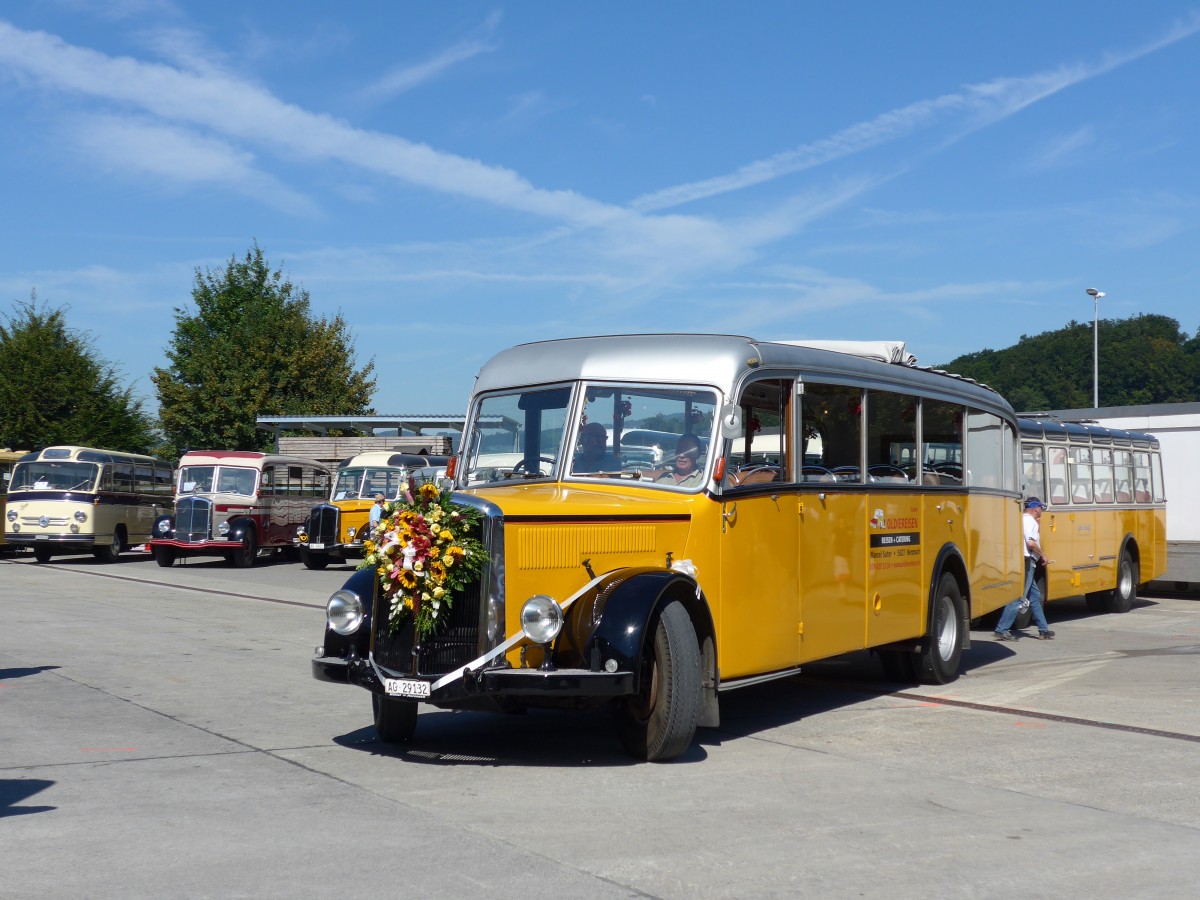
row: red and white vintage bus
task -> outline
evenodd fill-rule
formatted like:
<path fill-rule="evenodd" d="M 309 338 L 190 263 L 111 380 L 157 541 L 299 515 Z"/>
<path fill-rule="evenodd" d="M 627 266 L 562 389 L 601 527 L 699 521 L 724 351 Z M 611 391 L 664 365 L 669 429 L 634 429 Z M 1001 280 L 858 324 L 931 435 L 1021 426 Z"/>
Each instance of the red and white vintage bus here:
<path fill-rule="evenodd" d="M 298 525 L 303 525 L 313 504 L 329 495 L 331 472 L 324 464 L 310 459 L 247 451 L 190 451 L 180 459 L 176 480 L 175 513 L 156 520 L 150 545 L 158 565 L 168 567 L 180 556 L 221 555 L 238 567 L 251 567 L 261 551 L 290 547 Z"/>

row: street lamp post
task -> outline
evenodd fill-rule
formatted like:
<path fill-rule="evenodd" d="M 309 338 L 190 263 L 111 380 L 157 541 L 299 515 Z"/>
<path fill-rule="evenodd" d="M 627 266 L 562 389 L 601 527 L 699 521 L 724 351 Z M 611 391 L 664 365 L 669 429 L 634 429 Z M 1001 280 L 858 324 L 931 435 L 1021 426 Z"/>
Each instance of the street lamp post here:
<path fill-rule="evenodd" d="M 1086 293 L 1091 296 L 1094 302 L 1093 355 L 1093 408 L 1098 408 L 1098 313 L 1098 300 L 1106 295 L 1105 293 L 1094 288 L 1087 288 Z"/>

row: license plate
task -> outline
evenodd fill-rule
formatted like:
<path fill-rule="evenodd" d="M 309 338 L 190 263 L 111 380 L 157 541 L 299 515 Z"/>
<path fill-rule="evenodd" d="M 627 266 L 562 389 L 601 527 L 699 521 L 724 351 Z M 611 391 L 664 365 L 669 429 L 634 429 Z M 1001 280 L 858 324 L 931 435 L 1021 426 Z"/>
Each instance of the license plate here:
<path fill-rule="evenodd" d="M 35 540 L 49 540 L 49 535 L 44 534 L 40 534 L 35 536 Z"/>
<path fill-rule="evenodd" d="M 319 550 L 323 550 L 325 546 L 323 543 L 317 543 L 315 542 L 308 545 L 309 549 Z"/>
<path fill-rule="evenodd" d="M 384 687 L 387 695 L 414 698 L 428 698 L 430 694 L 430 682 L 406 679 L 384 679 Z"/>

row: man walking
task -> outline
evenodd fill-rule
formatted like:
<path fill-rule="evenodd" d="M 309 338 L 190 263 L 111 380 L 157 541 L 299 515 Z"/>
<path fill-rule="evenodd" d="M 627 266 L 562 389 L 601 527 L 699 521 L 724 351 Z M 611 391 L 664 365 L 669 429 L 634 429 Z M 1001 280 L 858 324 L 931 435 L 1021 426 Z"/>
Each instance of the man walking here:
<path fill-rule="evenodd" d="M 1022 596 L 1006 605 L 996 628 L 994 639 L 1001 641 L 1014 641 L 1016 637 L 1011 630 L 1023 601 L 1028 600 L 1034 622 L 1038 628 L 1038 638 L 1044 640 L 1054 639 L 1055 632 L 1049 629 L 1043 608 L 1042 597 L 1034 576 L 1038 563 L 1046 564 L 1047 560 L 1040 544 L 1040 518 L 1045 506 L 1037 497 L 1031 497 L 1025 501 L 1023 520 L 1025 578 Z"/>

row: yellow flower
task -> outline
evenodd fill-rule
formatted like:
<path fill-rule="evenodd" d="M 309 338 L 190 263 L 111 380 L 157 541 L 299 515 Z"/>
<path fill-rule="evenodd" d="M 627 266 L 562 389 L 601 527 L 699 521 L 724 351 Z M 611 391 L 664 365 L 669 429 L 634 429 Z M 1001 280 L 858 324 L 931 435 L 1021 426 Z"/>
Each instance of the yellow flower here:
<path fill-rule="evenodd" d="M 435 500 L 439 495 L 439 491 L 436 485 L 432 482 L 427 482 L 420 487 L 419 492 L 421 498 L 427 500 Z"/>
<path fill-rule="evenodd" d="M 397 580 L 401 588 L 407 590 L 411 590 L 416 587 L 417 581 L 413 572 L 408 570 L 402 570 Z"/>
<path fill-rule="evenodd" d="M 439 582 L 443 581 L 446 576 L 446 571 L 444 566 L 439 562 L 436 561 L 431 563 L 430 567 L 430 571 L 435 580 Z"/>
<path fill-rule="evenodd" d="M 450 542 L 454 539 L 454 535 L 448 530 L 443 530 L 438 535 L 439 539 L 446 542 Z"/>

